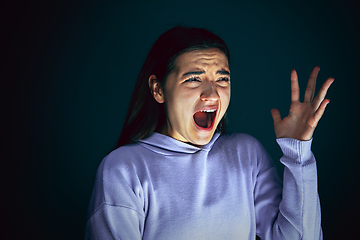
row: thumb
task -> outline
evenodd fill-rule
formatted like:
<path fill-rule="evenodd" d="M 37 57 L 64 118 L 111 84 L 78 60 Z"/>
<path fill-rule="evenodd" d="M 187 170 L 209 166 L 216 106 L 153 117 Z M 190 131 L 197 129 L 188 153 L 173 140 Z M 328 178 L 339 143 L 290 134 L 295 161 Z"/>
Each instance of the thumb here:
<path fill-rule="evenodd" d="M 279 110 L 274 108 L 274 109 L 271 110 L 271 114 L 274 121 L 274 126 L 278 124 L 281 120 L 281 115 L 279 111 Z"/>

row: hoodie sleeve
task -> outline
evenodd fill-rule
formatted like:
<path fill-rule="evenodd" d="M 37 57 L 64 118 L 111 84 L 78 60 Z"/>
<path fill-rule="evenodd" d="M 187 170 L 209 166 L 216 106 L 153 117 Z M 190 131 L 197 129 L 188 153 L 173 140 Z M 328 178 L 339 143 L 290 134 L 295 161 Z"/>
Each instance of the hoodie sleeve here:
<path fill-rule="evenodd" d="M 130 180 L 135 174 L 131 167 L 127 166 L 122 166 L 117 163 L 116 159 L 107 159 L 105 158 L 100 165 L 97 172 L 94 186 L 89 206 L 87 221 L 85 229 L 85 240 L 116 239 L 141 239 L 145 221 L 144 212 L 142 209 L 142 193 L 136 180 Z"/>
<path fill-rule="evenodd" d="M 317 188 L 317 171 L 315 158 L 311 150 L 311 146 L 312 140 L 306 141 L 301 141 L 294 139 L 285 138 L 276 140 L 284 154 L 280 161 L 285 166 L 284 170 L 283 185 L 281 192 L 281 184 L 277 178 L 276 167 L 260 167 L 258 174 L 254 192 L 257 230 L 257 235 L 263 239 L 269 240 L 292 239 L 315 240 L 322 239 L 321 218 L 320 205 Z M 268 153 L 260 154 L 261 157 L 266 158 Z"/>

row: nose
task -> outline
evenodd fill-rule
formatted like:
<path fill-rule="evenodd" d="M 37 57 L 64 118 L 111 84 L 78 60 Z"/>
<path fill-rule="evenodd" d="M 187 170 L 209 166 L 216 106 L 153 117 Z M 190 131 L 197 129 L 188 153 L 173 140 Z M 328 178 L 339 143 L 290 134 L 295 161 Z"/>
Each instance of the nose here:
<path fill-rule="evenodd" d="M 210 81 L 206 84 L 204 84 L 204 88 L 201 95 L 201 100 L 206 101 L 218 101 L 219 99 L 219 95 L 217 91 L 216 87 L 212 81 Z"/>

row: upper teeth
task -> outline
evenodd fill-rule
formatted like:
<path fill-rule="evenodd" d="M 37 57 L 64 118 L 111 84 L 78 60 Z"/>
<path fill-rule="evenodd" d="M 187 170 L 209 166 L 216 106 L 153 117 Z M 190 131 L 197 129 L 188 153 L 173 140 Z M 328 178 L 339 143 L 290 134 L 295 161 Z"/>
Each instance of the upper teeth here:
<path fill-rule="evenodd" d="M 216 110 L 217 109 L 214 109 L 210 110 L 200 110 L 200 112 L 215 112 Z"/>

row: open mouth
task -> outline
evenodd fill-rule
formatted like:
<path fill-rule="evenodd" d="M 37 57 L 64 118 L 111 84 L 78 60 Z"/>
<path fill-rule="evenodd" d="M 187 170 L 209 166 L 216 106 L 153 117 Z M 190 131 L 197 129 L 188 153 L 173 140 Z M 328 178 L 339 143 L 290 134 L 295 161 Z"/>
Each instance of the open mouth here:
<path fill-rule="evenodd" d="M 194 121 L 197 126 L 201 129 L 208 130 L 212 128 L 213 126 L 216 115 L 216 109 L 211 109 L 213 110 L 201 110 L 195 113 L 193 116 Z"/>

